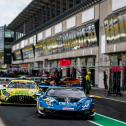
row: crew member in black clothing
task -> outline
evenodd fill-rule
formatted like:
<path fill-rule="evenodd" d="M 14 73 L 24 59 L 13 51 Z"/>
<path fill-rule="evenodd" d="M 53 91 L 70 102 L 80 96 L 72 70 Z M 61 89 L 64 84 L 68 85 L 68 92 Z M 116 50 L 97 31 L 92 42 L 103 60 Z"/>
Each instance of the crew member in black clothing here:
<path fill-rule="evenodd" d="M 104 79 L 103 77 L 104 85 L 105 89 L 108 89 L 107 81 L 108 77 L 105 71 L 104 72 L 104 77 L 103 75 Z"/>

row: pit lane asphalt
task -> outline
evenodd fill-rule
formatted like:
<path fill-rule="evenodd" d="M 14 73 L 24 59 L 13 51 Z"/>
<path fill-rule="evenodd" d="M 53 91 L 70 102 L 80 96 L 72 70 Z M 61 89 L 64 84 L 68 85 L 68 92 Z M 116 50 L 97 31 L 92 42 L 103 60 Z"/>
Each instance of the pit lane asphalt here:
<path fill-rule="evenodd" d="M 0 126 L 95 126 L 95 125 L 91 123 L 86 120 L 81 120 L 73 118 L 66 119 L 62 118 L 57 119 L 55 118 L 48 119 L 44 119 L 38 116 L 38 113 L 37 115 L 35 107 L 25 106 L 0 106 Z"/>
<path fill-rule="evenodd" d="M 36 112 L 36 111 L 35 107 L 27 106 L 0 106 L 0 126 L 96 126 L 92 123 L 91 123 L 87 120 L 72 118 L 61 118 L 55 119 L 57 118 L 46 119 L 40 118 Z M 126 122 L 126 115 L 125 117 L 126 110 L 125 108 L 126 104 L 124 103 L 119 102 L 105 99 L 95 99 L 96 112 L 106 116 L 109 117 L 125 122 Z M 104 118 L 102 122 L 105 121 Z M 101 119 L 98 119 L 101 121 L 102 117 Z"/>
<path fill-rule="evenodd" d="M 108 99 L 101 98 L 99 99 L 95 99 L 96 111 L 96 112 L 106 116 L 109 117 L 116 119 L 121 121 L 126 122 L 126 103 L 121 102 Z"/>

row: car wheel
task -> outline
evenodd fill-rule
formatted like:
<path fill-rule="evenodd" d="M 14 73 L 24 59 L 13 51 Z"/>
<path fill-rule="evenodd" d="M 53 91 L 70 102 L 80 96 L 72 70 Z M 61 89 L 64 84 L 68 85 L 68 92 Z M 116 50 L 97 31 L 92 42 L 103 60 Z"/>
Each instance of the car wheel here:
<path fill-rule="evenodd" d="M 40 108 L 39 110 L 40 104 L 40 103 L 37 99 L 37 112 L 39 115 L 37 116 L 41 117 L 45 117 L 44 118 L 47 116 L 46 113 L 41 112 Z"/>

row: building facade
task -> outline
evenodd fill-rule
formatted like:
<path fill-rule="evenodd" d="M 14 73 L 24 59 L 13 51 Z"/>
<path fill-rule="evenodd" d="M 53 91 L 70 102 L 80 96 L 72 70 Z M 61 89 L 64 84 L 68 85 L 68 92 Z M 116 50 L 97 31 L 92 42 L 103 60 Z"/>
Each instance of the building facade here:
<path fill-rule="evenodd" d="M 6 26 L 1 26 L 0 29 L 0 71 L 3 70 L 1 71 L 6 70 L 7 70 L 8 65 L 11 65 L 11 59 L 12 61 L 11 57 L 12 59 L 11 55 L 11 51 L 12 43 L 14 40 L 14 36 L 13 32 L 7 29 Z"/>
<path fill-rule="evenodd" d="M 53 68 L 62 68 L 61 70 L 62 76 L 69 76 L 74 75 L 74 77 L 79 77 L 82 70 L 83 71 L 90 70 L 93 84 L 101 88 L 104 88 L 104 84 L 103 82 L 104 76 L 103 72 L 105 71 L 107 73 L 108 77 L 107 81 L 108 85 L 115 83 L 119 83 L 124 90 L 126 86 L 125 81 L 126 72 L 125 69 L 125 54 L 126 48 L 125 44 L 126 38 L 126 23 L 125 10 L 126 4 L 125 0 L 107 0 L 58 0 L 51 2 L 51 0 L 43 0 L 39 1 L 32 1 L 15 19 L 11 24 L 9 24 L 8 28 L 14 31 L 16 40 L 13 43 L 12 51 L 13 57 L 12 64 L 19 64 L 20 68 L 30 71 L 41 71 L 45 70 L 49 71 Z M 66 60 L 70 62 L 70 66 L 64 67 L 60 65 L 62 60 Z M 115 80 L 114 78 L 118 78 Z"/>
<path fill-rule="evenodd" d="M 3 68 L 4 60 L 4 27 L 2 25 L 0 28 L 0 68 L 2 69 Z"/>

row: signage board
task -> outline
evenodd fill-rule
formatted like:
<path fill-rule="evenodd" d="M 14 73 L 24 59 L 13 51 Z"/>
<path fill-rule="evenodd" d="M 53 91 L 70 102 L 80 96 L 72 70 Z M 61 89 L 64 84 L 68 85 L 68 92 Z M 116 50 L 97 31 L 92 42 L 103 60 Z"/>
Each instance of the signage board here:
<path fill-rule="evenodd" d="M 59 66 L 63 67 L 67 67 L 71 66 L 71 60 L 61 60 L 60 59 Z"/>

